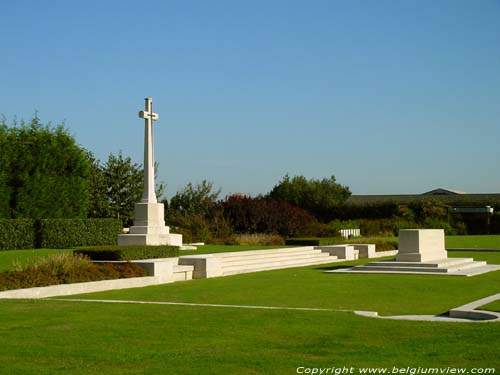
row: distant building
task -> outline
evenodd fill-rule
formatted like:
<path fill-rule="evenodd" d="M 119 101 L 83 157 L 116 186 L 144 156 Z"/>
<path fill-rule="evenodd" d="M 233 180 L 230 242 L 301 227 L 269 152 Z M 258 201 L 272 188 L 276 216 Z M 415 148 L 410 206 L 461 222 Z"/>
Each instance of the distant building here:
<path fill-rule="evenodd" d="M 347 203 L 354 204 L 373 203 L 390 202 L 388 201 L 405 203 L 406 202 L 428 200 L 437 199 L 445 202 L 449 202 L 455 204 L 459 204 L 460 202 L 469 203 L 477 202 L 483 204 L 486 202 L 500 201 L 500 193 L 469 194 L 461 191 L 439 188 L 420 194 L 385 195 L 352 195 L 348 198 Z"/>

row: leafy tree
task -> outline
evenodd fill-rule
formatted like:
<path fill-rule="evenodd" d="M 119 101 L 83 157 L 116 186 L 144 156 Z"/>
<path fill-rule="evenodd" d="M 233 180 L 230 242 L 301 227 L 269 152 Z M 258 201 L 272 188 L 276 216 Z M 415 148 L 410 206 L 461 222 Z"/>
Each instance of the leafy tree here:
<path fill-rule="evenodd" d="M 106 163 L 103 167 L 103 173 L 107 190 L 106 194 L 108 199 L 110 217 L 122 219 L 125 224 L 130 224 L 134 216 L 134 204 L 141 201 L 143 189 L 143 171 L 140 165 L 133 163 L 130 157 L 123 157 L 121 150 L 117 156 L 110 154 Z"/>
<path fill-rule="evenodd" d="M 108 197 L 108 182 L 106 178 L 104 170 L 99 160 L 97 160 L 91 152 L 88 150 L 86 155 L 90 165 L 89 184 L 89 198 L 88 217 L 93 218 L 107 218 L 111 216 L 111 212 L 110 201 Z"/>
<path fill-rule="evenodd" d="M 0 193 L 3 202 L 0 207 L 3 216 L 13 218 L 70 218 L 85 217 L 87 212 L 89 163 L 82 148 L 77 145 L 75 139 L 68 133 L 63 124 L 53 127 L 49 124 L 44 126 L 36 114 L 29 123 L 21 121 L 19 127 L 15 120 L 12 127 L 8 127 L 3 119 L 0 128 L 0 161 Z"/>
<path fill-rule="evenodd" d="M 10 158 L 11 153 L 10 150 L 9 133 L 4 116 L 0 123 L 0 218 L 11 218 L 11 212 L 9 204 L 10 200 L 11 193 L 11 189 L 8 183 L 9 182 Z"/>
<path fill-rule="evenodd" d="M 195 214 L 208 215 L 216 204 L 219 195 L 221 190 L 213 191 L 213 183 L 203 180 L 201 183 L 194 185 L 190 183 L 184 188 L 173 196 L 170 202 L 170 209 L 178 211 L 185 215 L 191 215 Z"/>
<path fill-rule="evenodd" d="M 94 156 L 90 151 L 87 151 L 87 158 L 90 164 L 89 189 L 90 196 L 89 209 L 89 217 L 98 218 L 106 218 L 110 217 L 122 219 L 125 225 L 131 225 L 133 220 L 135 204 L 141 201 L 143 190 L 143 169 L 141 165 L 132 162 L 131 157 L 124 157 L 121 151 L 116 155 L 110 154 L 106 163 L 103 165 Z M 158 199 L 161 199 L 166 185 L 162 182 L 156 182 L 155 188 Z M 158 163 L 155 163 L 155 172 L 158 168 Z"/>
<path fill-rule="evenodd" d="M 319 220 L 328 217 L 328 213 L 336 207 L 344 203 L 351 194 L 349 187 L 338 184 L 334 176 L 328 178 L 307 180 L 304 176 L 296 176 L 291 179 L 287 174 L 272 190 L 269 194 L 269 197 L 276 200 L 285 201 L 313 213 Z"/>
<path fill-rule="evenodd" d="M 194 185 L 190 183 L 171 198 L 170 204 L 168 210 L 168 224 L 174 226 L 184 237 L 184 241 L 190 242 L 195 241 L 206 241 L 213 235 L 219 234 L 223 229 L 224 220 L 221 216 L 222 211 L 217 206 L 217 200 L 221 190 L 213 190 L 213 183 L 203 180 L 201 183 Z"/>

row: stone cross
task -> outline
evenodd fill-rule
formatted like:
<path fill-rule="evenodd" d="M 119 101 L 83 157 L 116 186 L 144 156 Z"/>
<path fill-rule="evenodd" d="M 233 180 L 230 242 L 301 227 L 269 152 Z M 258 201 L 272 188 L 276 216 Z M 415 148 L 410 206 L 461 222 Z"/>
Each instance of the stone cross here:
<path fill-rule="evenodd" d="M 157 200 L 155 190 L 154 163 L 153 141 L 152 122 L 159 119 L 159 115 L 152 110 L 152 98 L 145 98 L 145 110 L 139 112 L 139 117 L 144 118 L 145 122 L 144 154 L 144 188 L 141 202 L 146 203 L 157 203 Z"/>

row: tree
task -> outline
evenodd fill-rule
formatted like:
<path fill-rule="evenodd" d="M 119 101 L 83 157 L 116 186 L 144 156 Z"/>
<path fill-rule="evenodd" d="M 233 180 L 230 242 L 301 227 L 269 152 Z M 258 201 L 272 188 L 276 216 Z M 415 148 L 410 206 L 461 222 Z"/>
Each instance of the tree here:
<path fill-rule="evenodd" d="M 285 177 L 273 188 L 269 194 L 270 198 L 277 200 L 285 201 L 310 212 L 315 215 L 318 219 L 326 219 L 329 215 L 328 213 L 336 207 L 344 203 L 351 194 L 349 187 L 338 184 L 334 176 L 328 178 L 307 180 L 304 176 L 296 176 L 292 178 L 285 174 Z"/>
<path fill-rule="evenodd" d="M 109 206 L 109 215 L 114 218 L 122 219 L 125 224 L 130 224 L 134 216 L 134 204 L 141 200 L 143 189 L 143 171 L 141 166 L 136 163 L 133 163 L 130 157 L 124 158 L 121 151 L 116 155 L 110 154 L 106 163 L 102 168 L 107 191 L 106 193 Z"/>
<path fill-rule="evenodd" d="M 184 240 L 189 242 L 194 241 L 207 241 L 212 235 L 216 235 L 221 233 L 223 225 L 223 218 L 221 218 L 221 210 L 217 210 L 217 200 L 221 190 L 213 190 L 213 183 L 203 180 L 201 183 L 194 185 L 190 183 L 171 198 L 170 204 L 168 210 L 168 223 L 176 227 L 176 231 L 180 232 L 184 236 Z"/>
<path fill-rule="evenodd" d="M 77 145 L 75 139 L 68 133 L 63 124 L 53 127 L 49 124 L 43 125 L 36 114 L 29 123 L 23 121 L 18 125 L 16 120 L 10 128 L 3 119 L 0 128 L 0 192 L 3 202 L 0 208 L 3 217 L 16 218 L 72 218 L 85 217 L 87 212 L 89 163 L 82 148 Z"/>
<path fill-rule="evenodd" d="M 94 156 L 91 151 L 87 151 L 87 158 L 90 164 L 89 191 L 90 196 L 88 213 L 89 217 L 98 218 L 106 218 L 110 217 L 122 219 L 125 225 L 131 225 L 133 220 L 135 203 L 137 203 L 141 200 L 143 191 L 143 169 L 141 165 L 133 162 L 130 157 L 124 157 L 121 151 L 116 156 L 111 153 L 108 157 L 107 162 L 103 165 Z M 155 188 L 158 201 L 162 198 L 163 193 L 165 189 L 165 183 L 157 181 Z M 155 162 L 155 172 L 158 168 L 159 164 Z"/>
<path fill-rule="evenodd" d="M 216 203 L 221 190 L 213 191 L 213 183 L 203 180 L 201 183 L 194 185 L 190 183 L 184 188 L 173 196 L 170 202 L 170 209 L 178 211 L 185 215 L 199 214 L 204 216 L 208 215 Z"/>
<path fill-rule="evenodd" d="M 93 218 L 107 218 L 111 216 L 111 212 L 110 201 L 108 197 L 108 184 L 103 167 L 101 165 L 100 161 L 95 158 L 92 152 L 88 151 L 86 155 L 90 165 L 89 184 L 89 198 L 88 217 Z"/>

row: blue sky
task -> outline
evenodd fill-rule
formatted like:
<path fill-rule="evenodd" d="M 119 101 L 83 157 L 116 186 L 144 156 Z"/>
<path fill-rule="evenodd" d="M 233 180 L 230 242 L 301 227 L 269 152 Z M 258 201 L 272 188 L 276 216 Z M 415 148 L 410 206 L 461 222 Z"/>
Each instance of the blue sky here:
<path fill-rule="evenodd" d="M 440 186 L 470 192 L 500 192 L 500 0 L 290 1 L 110 1 L 36 1 L 0 1 L 2 19 L 0 73 L 0 111 L 9 121 L 14 117 L 29 119 L 37 109 L 42 120 L 58 123 L 63 120 L 78 142 L 102 160 L 120 150 L 142 164 L 143 121 L 137 117 L 145 96 L 151 96 L 161 119 L 155 123 L 155 153 L 160 165 L 159 175 L 170 196 L 188 183 L 206 179 L 223 188 L 223 194 L 236 193 L 266 193 L 287 173 L 316 179 L 333 175 L 356 194 L 421 193 Z"/>

